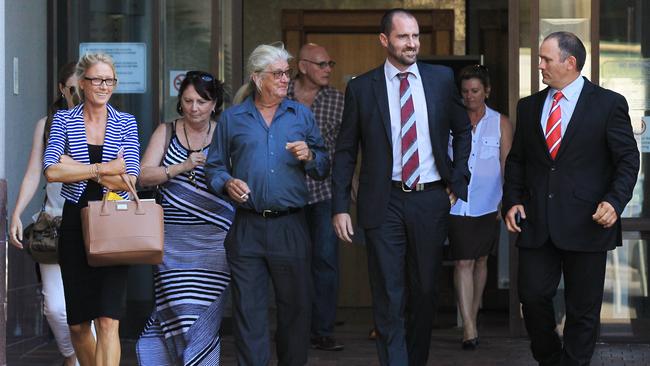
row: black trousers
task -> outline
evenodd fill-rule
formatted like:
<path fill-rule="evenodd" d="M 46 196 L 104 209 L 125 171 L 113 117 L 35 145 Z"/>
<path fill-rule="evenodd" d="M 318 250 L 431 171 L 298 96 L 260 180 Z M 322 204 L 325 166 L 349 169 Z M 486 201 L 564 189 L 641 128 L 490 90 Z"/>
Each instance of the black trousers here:
<path fill-rule="evenodd" d="M 234 329 L 237 364 L 241 366 L 267 366 L 270 361 L 270 340 L 268 315 L 269 303 L 268 299 L 269 291 L 268 285 L 270 279 L 274 287 L 277 312 L 277 330 L 275 336 L 278 365 L 287 366 L 301 366 L 307 363 L 310 330 L 311 290 L 311 276 L 309 263 L 310 243 L 304 213 L 300 212 L 277 218 L 265 218 L 254 213 L 238 210 L 231 228 L 225 240 L 225 245 L 232 276 L 230 285 L 232 292 Z"/>
<path fill-rule="evenodd" d="M 568 251 L 556 248 L 549 239 L 541 248 L 519 248 L 519 280 L 518 287 L 526 328 L 530 337 L 533 356 L 541 365 L 589 365 L 597 341 L 604 283 L 607 252 L 580 252 Z M 564 332 L 564 346 L 556 330 L 555 313 L 552 300 L 556 292 L 562 274 L 564 274 L 566 317 Z"/>
<path fill-rule="evenodd" d="M 387 215 L 380 227 L 365 230 L 368 249 L 368 265 L 372 294 L 375 325 L 378 331 L 377 346 L 380 364 L 386 366 L 413 366 L 426 365 L 429 351 L 433 318 L 435 307 L 437 274 L 442 258 L 442 249 L 447 232 L 448 214 L 450 207 L 448 196 L 442 187 L 437 187 L 429 191 L 405 193 L 398 188 L 392 188 Z"/>

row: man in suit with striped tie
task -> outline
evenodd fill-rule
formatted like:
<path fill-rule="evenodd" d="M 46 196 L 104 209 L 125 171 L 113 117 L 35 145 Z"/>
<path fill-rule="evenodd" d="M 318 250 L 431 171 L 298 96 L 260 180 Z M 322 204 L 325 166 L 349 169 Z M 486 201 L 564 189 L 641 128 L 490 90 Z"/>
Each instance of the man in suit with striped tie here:
<path fill-rule="evenodd" d="M 346 90 L 343 120 L 337 143 L 333 171 L 333 223 L 338 237 L 349 242 L 354 234 L 349 213 L 351 182 L 360 146 L 362 154 L 358 193 L 358 224 L 364 231 L 368 249 L 368 258 L 379 359 L 382 365 L 427 365 L 435 301 L 436 273 L 441 262 L 450 205 L 458 196 L 466 200 L 469 173 L 467 162 L 471 145 L 471 125 L 458 95 L 451 69 L 441 66 L 416 63 L 419 47 L 419 27 L 414 15 L 403 9 L 388 10 L 382 18 L 379 40 L 388 53 L 384 64 L 350 81 Z M 450 160 L 447 154 L 450 131 L 453 136 L 454 162 Z"/>
<path fill-rule="evenodd" d="M 534 358 L 542 365 L 589 365 L 597 338 L 604 283 L 607 252 L 622 244 L 620 217 L 626 204 L 631 199 L 639 168 L 639 154 L 633 134 L 625 97 L 593 84 L 580 75 L 586 58 L 585 48 L 579 38 L 569 32 L 556 32 L 547 36 L 541 45 L 539 68 L 547 88 L 519 101 L 515 136 L 506 164 L 502 211 L 509 231 L 518 232 L 519 262 L 519 295 Z M 564 275 L 566 314 L 563 345 L 557 333 L 553 299 L 562 274 Z"/>

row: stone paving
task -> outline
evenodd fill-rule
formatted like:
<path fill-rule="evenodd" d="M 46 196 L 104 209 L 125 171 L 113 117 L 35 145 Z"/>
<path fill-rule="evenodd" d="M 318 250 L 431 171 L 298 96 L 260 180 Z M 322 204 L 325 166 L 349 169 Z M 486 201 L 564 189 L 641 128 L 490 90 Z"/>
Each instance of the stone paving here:
<path fill-rule="evenodd" d="M 536 365 L 530 354 L 527 340 L 523 338 L 512 338 L 508 336 L 505 321 L 505 314 L 491 314 L 483 317 L 487 318 L 481 326 L 481 343 L 477 351 L 461 351 L 460 346 L 460 339 L 462 332 L 454 326 L 451 318 L 441 322 L 434 332 L 432 341 L 429 365 L 436 366 L 520 366 Z M 330 352 L 311 350 L 308 365 L 317 366 L 373 366 L 378 365 L 374 343 L 366 338 L 371 318 L 366 310 L 353 311 L 345 313 L 344 324 L 337 326 L 335 336 L 346 346 L 345 350 L 338 352 Z M 596 366 L 633 366 L 650 365 L 650 344 L 598 343 L 591 365 Z M 23 355 L 19 355 L 14 352 L 8 351 L 8 366 L 60 366 L 62 361 L 53 341 Z M 237 365 L 234 358 L 234 341 L 231 335 L 223 336 L 222 361 L 223 366 Z M 138 365 L 134 352 L 135 340 L 123 340 L 122 366 Z"/>

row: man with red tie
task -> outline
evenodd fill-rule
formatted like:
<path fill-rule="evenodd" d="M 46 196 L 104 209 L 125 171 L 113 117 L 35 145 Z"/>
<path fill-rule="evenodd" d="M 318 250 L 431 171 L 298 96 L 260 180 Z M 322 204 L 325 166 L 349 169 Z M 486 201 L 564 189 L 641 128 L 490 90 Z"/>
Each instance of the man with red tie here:
<path fill-rule="evenodd" d="M 378 332 L 377 347 L 381 365 L 425 366 L 428 358 L 435 301 L 436 274 L 442 258 L 442 248 L 447 232 L 447 224 L 450 202 L 459 197 L 466 199 L 469 176 L 467 162 L 471 146 L 471 125 L 458 95 L 451 69 L 441 66 L 416 63 L 419 47 L 419 27 L 413 15 L 404 9 L 394 9 L 386 12 L 382 19 L 379 40 L 388 53 L 384 64 L 350 81 L 346 91 L 342 125 L 337 142 L 332 176 L 333 196 L 333 224 L 338 237 L 349 242 L 354 234 L 349 213 L 351 183 L 359 148 L 362 154 L 358 193 L 358 224 L 364 231 L 368 252 L 368 263 L 372 294 L 375 326 Z M 454 162 L 450 160 L 447 154 L 450 131 L 453 136 Z"/>
<path fill-rule="evenodd" d="M 632 130 L 626 100 L 621 95 L 593 84 L 580 75 L 586 56 L 585 48 L 579 38 L 569 32 L 556 32 L 547 36 L 540 47 L 540 69 L 547 88 L 519 101 L 517 109 L 517 122 L 512 148 L 506 162 L 502 210 L 508 230 L 519 233 L 517 244 L 519 251 L 519 295 L 533 355 L 540 365 L 589 365 L 598 335 L 607 252 L 622 244 L 620 216 L 631 197 L 639 169 L 639 154 Z M 566 314 L 563 343 L 557 333 L 553 299 L 562 274 L 564 275 Z"/>

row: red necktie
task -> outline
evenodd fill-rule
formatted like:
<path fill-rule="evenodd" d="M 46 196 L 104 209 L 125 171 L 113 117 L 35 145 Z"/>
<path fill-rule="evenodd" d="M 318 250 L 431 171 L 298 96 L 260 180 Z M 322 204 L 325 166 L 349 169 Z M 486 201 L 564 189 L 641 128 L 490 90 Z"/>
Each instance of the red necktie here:
<path fill-rule="evenodd" d="M 420 179 L 419 172 L 419 158 L 417 144 L 417 131 L 414 110 L 413 100 L 411 93 L 410 85 L 408 81 L 408 72 L 397 74 L 400 81 L 400 104 L 401 126 L 402 173 L 402 182 L 409 188 L 413 189 Z"/>
<path fill-rule="evenodd" d="M 550 154 L 554 160 L 560 147 L 561 137 L 561 109 L 558 101 L 563 97 L 562 91 L 558 91 L 553 96 L 553 100 L 550 113 L 547 122 L 545 136 L 547 146 Z"/>

